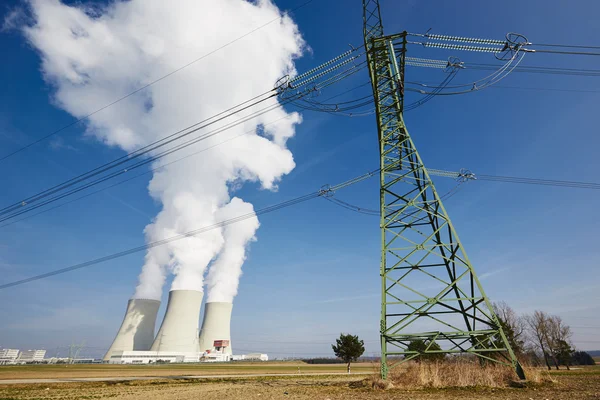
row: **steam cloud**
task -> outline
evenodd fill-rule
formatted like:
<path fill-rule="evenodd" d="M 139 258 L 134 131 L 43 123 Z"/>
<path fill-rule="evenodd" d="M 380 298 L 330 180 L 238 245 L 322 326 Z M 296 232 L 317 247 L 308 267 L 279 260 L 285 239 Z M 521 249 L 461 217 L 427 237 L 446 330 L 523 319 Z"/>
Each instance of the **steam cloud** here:
<path fill-rule="evenodd" d="M 22 27 L 28 41 L 40 52 L 44 77 L 55 89 L 54 102 L 75 117 L 80 118 L 143 85 L 278 17 L 282 18 L 168 78 L 92 116 L 88 121 L 86 134 L 94 136 L 106 144 L 130 151 L 153 142 L 179 129 L 202 120 L 270 89 L 281 76 L 295 73 L 293 60 L 302 54 L 304 43 L 294 22 L 268 0 L 259 0 L 253 3 L 242 0 L 180 0 L 173 2 L 158 0 L 115 1 L 103 8 L 64 5 L 59 0 L 29 0 L 33 22 Z M 144 231 L 148 243 L 253 211 L 252 205 L 229 193 L 245 181 L 259 182 L 264 189 L 276 190 L 278 180 L 295 167 L 291 152 L 286 147 L 286 141 L 294 135 L 295 125 L 301 122 L 300 115 L 278 109 L 176 153 L 181 157 L 231 138 L 235 139 L 178 163 L 166 166 L 155 173 L 149 185 L 149 192 L 163 207 Z M 235 296 L 248 244 L 254 237 L 259 225 L 257 217 L 152 249 L 147 252 L 134 298 L 160 299 L 168 272 L 175 274 L 172 289 L 202 290 L 206 268 L 213 261 L 207 275 L 208 301 L 232 301 Z M 264 107 L 264 103 L 239 114 L 240 118 Z"/>

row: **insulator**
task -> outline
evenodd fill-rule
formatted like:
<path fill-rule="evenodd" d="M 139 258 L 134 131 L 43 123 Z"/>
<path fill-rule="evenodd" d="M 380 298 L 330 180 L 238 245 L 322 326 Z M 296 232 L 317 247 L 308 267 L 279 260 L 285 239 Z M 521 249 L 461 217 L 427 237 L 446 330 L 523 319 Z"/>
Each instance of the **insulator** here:
<path fill-rule="evenodd" d="M 353 53 L 356 49 L 351 49 L 344 53 L 308 71 L 296 77 L 292 80 L 290 81 L 293 82 L 299 80 L 316 72 L 348 56 Z"/>
<path fill-rule="evenodd" d="M 299 87 L 311 82 L 347 64 L 354 61 L 355 59 L 359 57 L 360 56 L 355 56 L 333 67 L 327 69 L 299 83 L 295 84 L 294 85 L 294 80 L 289 83 L 292 83 L 294 87 Z"/>
<path fill-rule="evenodd" d="M 418 67 L 423 67 L 441 69 L 445 69 L 446 67 L 446 65 L 436 64 L 418 63 L 410 62 L 405 62 L 405 65 L 413 66 Z"/>
<path fill-rule="evenodd" d="M 446 49 L 460 50 L 469 51 L 482 52 L 486 52 L 497 53 L 503 50 L 503 48 L 488 47 L 474 46 L 469 46 L 453 44 L 439 43 L 433 43 L 427 42 L 422 44 L 426 47 L 434 47 Z"/>
<path fill-rule="evenodd" d="M 471 43 L 490 44 L 497 44 L 501 45 L 507 42 L 504 40 L 487 39 L 479 38 L 474 38 L 460 37 L 444 35 L 432 34 L 428 34 L 424 36 L 433 39 L 451 41 L 455 41 Z"/>
<path fill-rule="evenodd" d="M 430 63 L 441 64 L 446 65 L 448 61 L 444 60 L 428 59 L 411 57 L 407 57 L 406 56 L 405 61 L 417 62 L 424 63 Z"/>

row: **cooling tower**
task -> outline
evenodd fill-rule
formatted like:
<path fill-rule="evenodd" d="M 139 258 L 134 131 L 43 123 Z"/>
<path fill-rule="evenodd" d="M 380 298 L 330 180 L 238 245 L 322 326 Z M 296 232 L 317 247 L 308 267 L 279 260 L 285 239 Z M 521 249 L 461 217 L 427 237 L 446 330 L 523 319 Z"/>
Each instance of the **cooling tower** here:
<path fill-rule="evenodd" d="M 198 327 L 200 310 L 203 294 L 203 292 L 192 290 L 171 290 L 169 294 L 169 298 L 165 315 L 160 328 L 152 346 L 151 351 L 185 352 L 192 353 L 196 353 L 199 351 L 198 344 Z"/>
<path fill-rule="evenodd" d="M 149 350 L 153 342 L 156 319 L 158 311 L 160 305 L 160 301 L 147 299 L 130 299 L 127 308 L 123 321 L 115 338 L 111 346 L 104 357 L 104 361 L 108 361 L 113 352 L 138 350 L 142 351 Z"/>
<path fill-rule="evenodd" d="M 223 354 L 232 354 L 230 332 L 230 325 L 232 309 L 232 303 L 224 302 L 207 302 L 205 306 L 202 327 L 200 333 L 199 346 L 201 351 L 209 350 L 214 351 L 214 341 L 225 341 Z"/>

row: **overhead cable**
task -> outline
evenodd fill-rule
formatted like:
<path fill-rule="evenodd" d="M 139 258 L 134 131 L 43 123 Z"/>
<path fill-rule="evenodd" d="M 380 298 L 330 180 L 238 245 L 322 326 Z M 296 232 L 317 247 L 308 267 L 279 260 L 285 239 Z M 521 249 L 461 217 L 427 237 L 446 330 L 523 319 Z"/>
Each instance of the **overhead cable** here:
<path fill-rule="evenodd" d="M 483 180 L 501 182 L 527 184 L 574 188 L 600 190 L 600 183 L 588 182 L 543 179 L 535 178 L 506 176 L 482 174 L 475 174 L 469 170 L 464 169 L 458 172 L 435 169 L 428 169 L 428 174 L 436 176 L 447 177 L 456 179 L 461 178 L 469 180 Z"/>
<path fill-rule="evenodd" d="M 146 84 L 123 96 L 68 124 L 61 127 L 38 139 L 33 141 L 22 147 L 1 157 L 0 162 L 37 144 L 53 136 L 62 131 L 71 127 L 108 108 L 157 83 L 204 59 L 221 50 L 258 31 L 275 22 L 280 20 L 285 17 L 290 13 L 295 11 L 305 6 L 315 0 L 309 0 L 288 11 L 283 12 L 281 16 L 277 17 L 238 37 L 207 53 Z"/>
<path fill-rule="evenodd" d="M 501 176 L 491 175 L 477 174 L 477 179 L 491 181 L 513 183 L 528 184 L 550 186 L 575 188 L 600 190 L 600 183 L 570 181 L 552 180 L 519 177 Z"/>
<path fill-rule="evenodd" d="M 548 67 L 544 66 L 535 65 L 531 66 L 520 66 L 515 68 L 514 72 L 529 73 L 551 74 L 556 75 L 585 76 L 600 76 L 600 69 L 589 69 L 567 68 Z M 489 70 L 498 68 L 498 65 L 481 63 L 465 63 L 465 69 L 478 69 L 482 70 L 487 69 Z"/>
<path fill-rule="evenodd" d="M 600 46 L 595 46 L 575 45 L 554 44 L 552 44 L 532 43 L 533 46 L 550 47 L 571 48 L 593 49 L 600 49 Z"/>
<path fill-rule="evenodd" d="M 239 112 L 255 106 L 260 103 L 276 96 L 276 92 L 271 90 L 217 114 L 179 130 L 169 135 L 118 158 L 52 187 L 7 206 L 0 209 L 0 215 L 4 215 L 66 189 L 84 181 L 116 168 L 171 143 L 232 116 Z M 122 167 L 118 172 L 128 172 L 128 167 Z"/>
<path fill-rule="evenodd" d="M 552 54 L 573 55 L 594 56 L 600 56 L 600 52 L 590 52 L 570 51 L 548 50 L 543 50 L 527 48 L 523 48 L 523 50 L 529 53 L 548 53 Z"/>
<path fill-rule="evenodd" d="M 0 214 L 5 216 L 0 222 L 4 221 L 88 188 L 92 186 L 128 172 L 132 169 L 138 168 L 166 155 L 179 150 L 206 139 L 248 120 L 301 98 L 311 93 L 332 85 L 346 78 L 356 72 L 355 66 L 327 78 L 323 71 L 318 74 L 320 78 L 326 78 L 321 81 L 311 79 L 311 86 L 307 88 L 301 87 L 294 90 L 284 101 L 264 108 L 236 122 L 230 122 L 224 126 L 183 143 L 177 144 L 172 148 L 157 154 L 152 154 L 150 158 L 135 161 L 141 157 L 207 127 L 231 117 L 242 111 L 246 110 L 274 97 L 278 96 L 281 90 L 280 86 L 228 109 L 216 115 L 194 124 L 112 161 L 43 191 L 37 194 L 26 198 L 0 209 Z M 347 64 L 337 63 L 339 65 L 326 69 L 332 72 Z M 54 196 L 42 203 L 38 202 L 50 196 Z M 94 177 L 93 181 L 84 183 Z M 36 206 L 31 203 L 38 203 Z"/>
<path fill-rule="evenodd" d="M 561 68 L 534 65 L 530 66 L 517 66 L 512 72 L 529 73 L 549 74 L 556 75 L 583 76 L 600 76 L 600 69 Z M 462 62 L 462 67 L 467 70 L 471 69 L 484 70 L 497 70 L 502 66 L 498 64 Z M 414 61 L 405 64 L 407 65 L 419 67 L 431 67 L 440 69 L 445 68 L 446 60 L 434 60 L 432 59 L 430 63 Z M 433 61 L 437 61 L 437 63 L 433 63 Z"/>
<path fill-rule="evenodd" d="M 335 185 L 325 185 L 321 189 L 296 198 L 263 208 L 253 212 L 240 215 L 236 217 L 220 221 L 214 224 L 206 226 L 180 234 L 132 248 L 88 261 L 16 281 L 0 284 L 0 290 L 76 270 L 91 266 L 163 245 L 186 238 L 195 236 L 211 230 L 221 228 L 260 215 L 272 212 L 316 198 L 331 195 L 337 191 L 375 176 L 379 170 L 375 170 Z"/>
<path fill-rule="evenodd" d="M 201 153 L 207 151 L 220 145 L 248 134 L 254 133 L 256 129 L 251 129 L 241 134 L 222 141 L 213 145 L 191 153 L 167 163 L 161 164 L 153 168 L 138 174 L 91 192 L 87 193 L 84 195 L 45 209 L 36 213 L 30 214 L 22 218 L 8 222 L 0 226 L 2 228 L 13 224 L 36 216 L 64 206 L 91 196 L 141 177 L 163 169 L 168 166 L 179 162 Z M 284 119 L 289 119 L 291 115 L 286 116 L 262 125 L 264 127 L 270 126 Z"/>

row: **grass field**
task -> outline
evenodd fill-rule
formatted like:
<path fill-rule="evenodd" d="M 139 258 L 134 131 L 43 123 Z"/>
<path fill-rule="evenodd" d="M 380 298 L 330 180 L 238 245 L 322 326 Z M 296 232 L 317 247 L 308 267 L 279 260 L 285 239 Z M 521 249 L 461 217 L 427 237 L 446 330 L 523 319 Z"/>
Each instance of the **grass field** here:
<path fill-rule="evenodd" d="M 493 389 L 489 388 L 424 389 L 410 390 L 395 388 L 384 390 L 376 390 L 366 385 L 364 376 L 330 376 L 310 377 L 301 375 L 288 377 L 247 378 L 198 380 L 192 379 L 165 380 L 158 379 L 146 381 L 38 384 L 0 386 L 0 399 L 102 399 L 106 398 L 135 400 L 176 399 L 251 399 L 299 399 L 310 400 L 373 399 L 450 400 L 467 399 L 471 400 L 480 399 L 526 400 L 531 399 L 600 399 L 600 365 L 568 371 L 552 371 L 551 376 L 556 382 L 522 388 Z M 195 375 L 200 367 L 204 376 L 209 370 L 220 374 L 243 370 L 253 373 L 278 370 L 290 373 L 299 364 L 291 363 L 269 363 L 261 365 L 247 364 L 240 366 L 211 365 L 207 366 L 163 366 L 146 368 L 138 366 L 128 368 L 108 366 L 71 366 L 70 372 L 89 373 L 119 372 L 119 374 L 145 372 L 151 368 L 175 375 L 190 371 Z M 55 366 L 23 367 L 21 371 L 37 377 L 46 376 L 58 373 L 56 365 Z M 341 366 L 310 366 L 301 363 L 301 368 L 311 368 L 317 372 L 326 372 L 332 369 L 338 371 Z M 364 363 L 356 368 L 368 371 L 372 366 Z M 0 374 L 5 377 L 8 373 L 2 367 Z"/>

